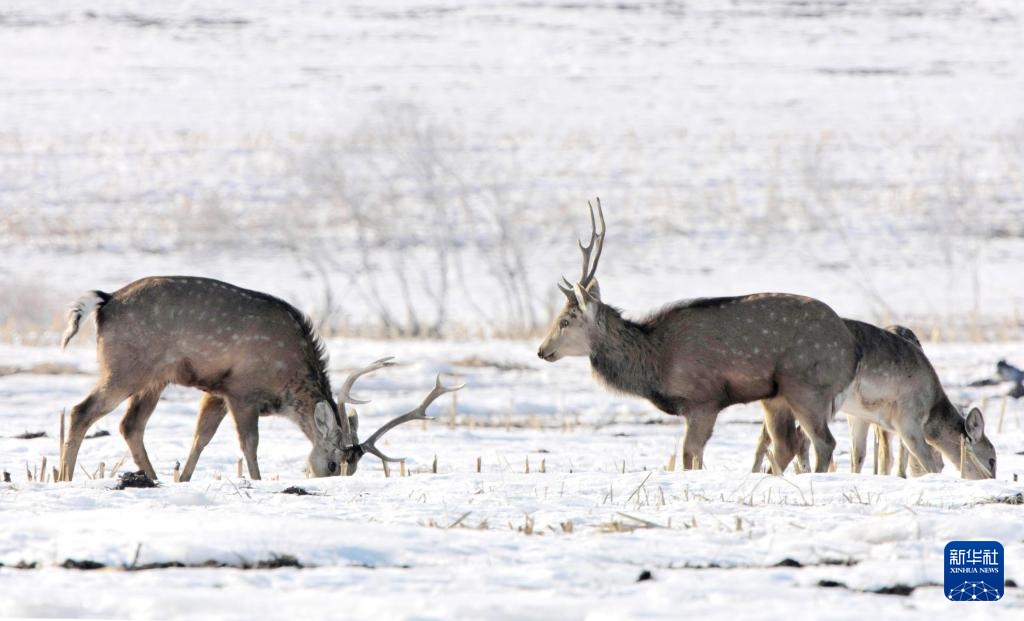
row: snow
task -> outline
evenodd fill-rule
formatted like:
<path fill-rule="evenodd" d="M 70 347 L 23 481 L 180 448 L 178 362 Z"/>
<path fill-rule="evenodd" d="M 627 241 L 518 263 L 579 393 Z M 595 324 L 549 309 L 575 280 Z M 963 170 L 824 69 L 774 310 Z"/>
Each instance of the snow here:
<path fill-rule="evenodd" d="M 466 0 L 106 2 L 7 0 L 0 15 L 0 465 L 14 480 L 0 489 L 0 617 L 470 619 L 880 618 L 1018 618 L 1024 599 L 1016 587 L 999 604 L 961 606 L 942 594 L 942 547 L 954 539 L 997 539 L 1005 545 L 1007 578 L 1024 582 L 1023 507 L 992 501 L 1024 492 L 1024 405 L 1002 399 L 1008 386 L 970 387 L 970 381 L 992 376 L 997 359 L 1024 363 L 1020 331 L 1024 147 L 1023 6 L 1013 0 L 579 2 Z M 845 317 L 913 326 L 954 402 L 982 407 L 1000 460 L 995 481 L 962 481 L 953 469 L 911 480 L 848 474 L 849 434 L 841 414 L 836 422 L 838 472 L 774 477 L 748 472 L 762 414 L 756 403 L 723 412 L 699 472 L 664 471 L 684 426 L 638 399 L 605 392 L 582 359 L 546 364 L 535 357 L 538 338 L 482 338 L 535 332 L 562 300 L 553 284 L 579 270 L 575 239 L 587 224 L 584 200 L 601 195 L 610 231 L 599 274 L 604 298 L 634 318 L 675 299 L 785 290 L 821 298 Z M 147 429 L 147 448 L 163 484 L 155 489 L 112 490 L 114 479 L 27 482 L 24 469 L 57 462 L 58 413 L 80 401 L 97 379 L 92 326 L 86 326 L 65 353 L 57 347 L 67 306 L 89 289 L 113 291 L 137 278 L 161 273 L 209 276 L 280 296 L 331 325 L 331 380 L 388 354 L 402 364 L 359 380 L 363 435 L 419 402 L 438 374 L 468 387 L 434 406 L 437 421 L 396 428 L 381 445 L 386 454 L 408 457 L 409 477 L 386 477 L 371 456 L 351 478 L 306 480 L 301 473 L 310 444 L 290 422 L 274 416 L 260 421 L 262 482 L 237 477 L 238 443 L 229 422 L 213 437 L 190 483 L 170 483 L 172 467 L 189 453 L 199 394 L 168 387 Z M 443 314 L 445 340 L 363 340 L 382 329 L 374 287 L 399 319 L 417 311 L 426 324 Z M 117 427 L 123 408 L 94 425 L 111 435 L 84 441 L 78 462 L 91 472 L 128 456 Z M 293 555 L 303 569 L 183 568 L 122 572 L 133 563 L 253 563 Z M 109 568 L 85 572 L 61 568 L 66 559 L 101 561 Z M 386 224 L 359 231 L 350 202 Z M 917 588 L 907 598 L 869 592 L 899 584 Z M 13 436 L 45 429 L 47 437 L 26 441 Z M 371 238 L 369 257 L 359 247 L 361 233 Z M 281 494 L 295 484 L 314 495 Z"/>
<path fill-rule="evenodd" d="M 92 349 L 85 344 L 51 356 L 84 371 L 77 375 L 15 374 L 0 378 L 0 454 L 15 483 L 0 486 L 1 616 L 96 616 L 108 618 L 330 618 L 403 619 L 499 618 L 666 619 L 699 614 L 776 618 L 797 603 L 813 605 L 822 618 L 847 618 L 853 606 L 862 614 L 904 619 L 927 614 L 977 614 L 945 602 L 941 589 L 943 548 L 952 539 L 996 539 L 1005 545 L 1007 579 L 1024 581 L 1020 507 L 992 501 L 1024 490 L 1012 477 L 1023 472 L 1024 407 L 1010 399 L 997 432 L 1001 397 L 987 402 L 988 428 L 999 454 L 999 480 L 962 481 L 953 468 L 915 479 L 848 474 L 848 434 L 842 416 L 832 427 L 838 442 L 838 472 L 777 477 L 748 472 L 761 414 L 756 404 L 726 409 L 707 449 L 705 471 L 668 473 L 663 468 L 682 438 L 682 421 L 660 414 L 645 402 L 604 392 L 579 359 L 544 364 L 528 341 L 398 342 L 331 340 L 333 382 L 339 386 L 346 370 L 394 351 L 404 364 L 363 378 L 355 390 L 373 402 L 360 408 L 363 434 L 416 403 L 429 390 L 434 372 L 455 373 L 468 384 L 458 397 L 454 427 L 447 397 L 433 407 L 435 422 L 408 424 L 385 437 L 384 452 L 407 456 L 410 476 L 384 478 L 379 462 L 366 456 L 353 478 L 305 479 L 301 474 L 309 444 L 290 422 L 276 417 L 262 419 L 259 455 L 265 481 L 238 480 L 234 468 L 241 453 L 229 423 L 212 439 L 190 483 L 171 483 L 171 468 L 187 454 L 200 393 L 169 388 L 148 428 L 146 447 L 164 483 L 159 488 L 113 491 L 114 479 L 89 480 L 79 471 L 71 483 L 26 482 L 23 467 L 56 460 L 57 412 L 79 400 L 92 382 Z M 991 358 L 992 345 L 925 346 L 955 396 L 979 403 L 1002 387 L 970 388 L 950 379 L 985 376 L 976 359 Z M 183 568 L 133 572 L 58 568 L 65 559 L 94 560 L 113 567 L 160 562 L 252 562 L 292 554 L 306 568 L 266 570 Z M 127 455 L 114 412 L 94 426 L 113 434 L 84 442 L 79 462 L 89 471 Z M 982 611 L 997 618 L 1019 615 L 1024 599 L 1011 587 L 1003 601 Z M 35 348 L 8 346 L 1 361 L 39 356 Z M 918 588 L 907 598 L 868 592 L 901 584 Z M 11 437 L 25 430 L 47 430 L 47 438 L 21 440 Z M 999 345 L 1011 358 L 1024 356 L 1024 343 Z M 280 493 L 295 484 L 313 493 L 307 497 Z M 459 367 L 469 351 L 478 355 L 475 365 L 502 365 Z M 40 563 L 37 570 L 10 569 L 20 561 Z M 846 588 L 820 588 L 820 580 L 840 581 Z M 778 567 L 787 558 L 805 567 Z M 635 582 L 644 569 L 654 580 Z"/>

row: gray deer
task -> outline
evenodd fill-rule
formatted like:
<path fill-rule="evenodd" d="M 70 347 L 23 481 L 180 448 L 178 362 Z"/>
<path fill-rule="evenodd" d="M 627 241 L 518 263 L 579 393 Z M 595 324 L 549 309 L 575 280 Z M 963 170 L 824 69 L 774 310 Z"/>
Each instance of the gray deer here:
<path fill-rule="evenodd" d="M 179 479 L 189 481 L 201 453 L 230 408 L 251 479 L 260 479 L 257 457 L 259 416 L 279 413 L 293 421 L 313 444 L 305 471 L 315 477 L 354 473 L 359 459 L 368 452 L 390 462 L 374 445 L 383 433 L 408 420 L 426 419 L 425 409 L 436 397 L 462 387 L 445 388 L 438 380 L 427 398 L 414 410 L 389 422 L 365 442 L 357 442 L 358 419 L 346 412 L 344 403 L 364 403 L 348 395 L 354 381 L 360 376 L 393 363 L 387 357 L 351 374 L 341 392 L 341 407 L 334 401 L 328 375 L 327 352 L 307 316 L 290 304 L 273 296 L 208 278 L 174 276 L 142 278 L 113 293 L 93 291 L 79 299 L 69 312 L 62 348 L 76 335 L 82 318 L 94 313 L 97 327 L 98 382 L 89 395 L 72 409 L 61 469 L 62 480 L 72 480 L 81 442 L 91 425 L 127 399 L 130 403 L 119 427 L 136 465 L 152 478 L 157 477 L 143 444 L 144 429 L 165 387 L 171 383 L 204 390 L 192 447 Z"/>
<path fill-rule="evenodd" d="M 863 356 L 841 409 L 847 414 L 851 431 L 851 470 L 859 473 L 864 460 L 868 427 L 873 424 L 880 428 L 883 446 L 888 443 L 884 437 L 896 432 L 900 439 L 900 473 L 905 472 L 908 454 L 915 474 L 941 472 L 943 455 L 959 467 L 962 477 L 970 479 L 994 478 L 996 473 L 996 455 L 994 447 L 985 433 L 985 423 L 981 411 L 974 407 L 965 418 L 951 402 L 942 388 L 937 375 L 913 332 L 900 326 L 891 326 L 885 329 L 847 318 L 844 322 L 856 339 Z M 763 431 L 755 463 L 756 469 L 765 445 L 770 442 L 775 461 L 772 471 L 784 470 L 790 458 L 802 450 L 799 436 L 779 433 L 769 439 Z M 793 418 L 778 417 L 776 423 L 789 432 L 796 426 Z M 880 472 L 888 472 L 891 467 L 891 453 L 880 466 Z M 778 437 L 783 446 L 775 446 Z"/>
<path fill-rule="evenodd" d="M 586 247 L 580 242 L 584 265 L 578 282 L 571 284 L 566 279 L 558 286 L 567 299 L 538 350 L 538 357 L 553 362 L 567 356 L 588 356 L 596 376 L 612 389 L 645 398 L 665 413 L 684 416 L 687 422 L 682 458 L 686 469 L 703 467 L 703 450 L 712 433 L 719 412 L 729 405 L 762 400 L 769 432 L 772 438 L 785 426 L 773 424 L 775 414 L 792 414 L 810 437 L 815 448 L 817 472 L 827 471 L 836 442 L 827 426 L 842 401 L 842 392 L 852 381 L 860 355 L 853 336 L 833 310 L 819 300 L 790 294 L 772 293 L 684 301 L 670 305 L 639 321 L 627 320 L 619 310 L 603 302 L 595 275 L 605 239 L 605 219 L 598 199 L 597 218 L 591 205 L 591 238 Z"/>

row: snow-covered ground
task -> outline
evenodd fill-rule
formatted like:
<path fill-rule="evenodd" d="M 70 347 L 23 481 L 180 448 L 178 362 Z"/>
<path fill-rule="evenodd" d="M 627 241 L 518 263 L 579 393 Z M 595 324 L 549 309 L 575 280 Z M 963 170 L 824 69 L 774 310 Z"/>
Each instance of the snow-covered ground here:
<path fill-rule="evenodd" d="M 43 329 L 82 288 L 114 289 L 144 275 L 178 273 L 207 275 L 278 294 L 317 314 L 328 314 L 344 334 L 381 329 L 372 289 L 388 292 L 393 315 L 406 319 L 405 286 L 417 314 L 429 323 L 442 299 L 448 334 L 512 333 L 547 316 L 559 274 L 577 270 L 574 238 L 585 223 L 584 199 L 601 195 L 609 217 L 609 243 L 601 274 L 608 298 L 635 312 L 683 297 L 771 290 L 800 292 L 824 299 L 844 315 L 969 337 L 1013 338 L 1024 303 L 1017 276 L 1024 264 L 1024 139 L 1021 4 L 1013 0 L 743 1 L 497 2 L 486 0 L 388 0 L 384 2 L 105 2 L 12 0 L 0 11 L 0 286 L 17 294 L 0 299 L 0 329 L 10 317 Z M 358 208 L 370 256 L 359 250 Z M 333 310 L 323 297 L 325 283 L 333 287 Z"/>
<path fill-rule="evenodd" d="M 757 404 L 726 410 L 709 445 L 704 472 L 664 471 L 684 427 L 641 401 L 611 395 L 597 386 L 582 360 L 545 364 L 534 356 L 536 342 L 392 342 L 344 340 L 330 343 L 335 386 L 349 369 L 391 352 L 407 364 L 363 378 L 355 393 L 374 400 L 361 408 L 363 434 L 416 403 L 429 388 L 434 373 L 451 373 L 465 381 L 454 418 L 447 397 L 434 406 L 436 422 L 409 424 L 389 434 L 384 452 L 408 457 L 410 476 L 385 478 L 379 462 L 368 456 L 352 478 L 307 480 L 300 475 L 309 444 L 291 423 L 274 417 L 261 421 L 260 463 L 267 480 L 254 482 L 237 478 L 238 443 L 228 421 L 205 451 L 192 483 L 169 483 L 173 465 L 188 453 L 199 392 L 170 388 L 147 429 L 147 449 L 165 484 L 156 489 L 112 490 L 114 480 L 88 480 L 79 470 L 73 483 L 27 483 L 24 468 L 57 459 L 58 412 L 81 398 L 94 380 L 93 350 L 87 343 L 62 354 L 52 349 L 0 347 L 0 364 L 31 369 L 44 362 L 61 363 L 64 374 L 15 373 L 0 378 L 0 465 L 15 482 L 0 487 L 0 615 L 126 618 L 209 618 L 524 619 L 672 619 L 695 615 L 777 618 L 812 606 L 817 617 L 919 618 L 923 613 L 1013 618 L 1024 608 L 1024 596 L 1011 587 L 1002 603 L 977 607 L 945 602 L 942 590 L 943 547 L 953 539 L 995 539 L 1005 544 L 1007 579 L 1024 581 L 1023 506 L 993 502 L 1024 491 L 1013 477 L 1024 473 L 1024 406 L 1010 399 L 1003 410 L 1002 387 L 966 388 L 965 381 L 991 375 L 997 358 L 1024 359 L 1024 344 L 927 347 L 955 400 L 983 404 L 1000 461 L 996 481 L 963 482 L 953 469 L 912 480 L 848 473 L 848 435 L 842 417 L 832 426 L 839 443 L 837 473 L 776 477 L 748 472 L 761 414 Z M 127 455 L 114 412 L 94 426 L 112 435 L 85 441 L 79 462 L 89 471 Z M 124 572 L 123 565 L 169 562 L 255 563 L 283 555 L 292 555 L 305 567 L 264 570 L 185 568 Z M 66 559 L 102 562 L 109 568 L 90 571 L 59 568 Z M 917 587 L 909 597 L 869 593 L 898 585 Z M 279 493 L 294 484 L 314 493 L 304 497 Z M 23 431 L 47 431 L 45 439 L 15 439 Z M 20 561 L 39 564 L 36 570 L 10 569 Z M 842 582 L 844 587 L 821 588 L 820 581 Z M 776 566 L 788 558 L 804 567 Z M 654 580 L 636 582 L 645 569 Z"/>
<path fill-rule="evenodd" d="M 1024 405 L 1001 399 L 1006 387 L 968 388 L 1004 358 L 1024 364 L 1020 276 L 1024 263 L 1024 5 L 1014 0 L 720 0 L 590 2 L 466 0 L 107 2 L 8 0 L 0 7 L 0 467 L 13 475 L 0 497 L 0 616 L 142 618 L 594 619 L 711 617 L 818 618 L 1020 617 L 1024 596 L 1014 587 L 999 605 L 961 606 L 942 598 L 942 548 L 953 539 L 999 539 L 1007 549 L 1007 578 L 1024 581 L 1024 508 L 995 501 L 1022 493 Z M 983 406 L 999 456 L 998 481 L 965 482 L 952 471 L 911 480 L 848 474 L 848 432 L 837 419 L 838 473 L 771 477 L 748 472 L 761 415 L 757 404 L 726 410 L 708 448 L 704 472 L 664 471 L 683 433 L 682 422 L 597 387 L 583 361 L 539 362 L 535 340 L 484 340 L 535 333 L 561 299 L 553 284 L 579 270 L 575 238 L 587 225 L 583 202 L 596 194 L 603 199 L 610 233 L 599 273 L 604 298 L 634 316 L 678 298 L 775 290 L 818 296 L 844 316 L 915 327 L 954 401 Z M 386 478 L 371 457 L 351 479 L 301 479 L 308 443 L 287 420 L 261 421 L 261 482 L 239 480 L 235 434 L 226 421 L 187 485 L 167 482 L 189 449 L 199 394 L 172 386 L 148 426 L 148 450 L 165 484 L 157 489 L 113 491 L 114 481 L 27 482 L 24 468 L 56 463 L 58 414 L 85 396 L 97 371 L 88 329 L 65 354 L 56 348 L 65 306 L 87 289 L 113 290 L 155 273 L 204 275 L 279 295 L 313 315 L 329 333 L 335 386 L 347 370 L 392 353 L 405 364 L 361 381 L 363 433 L 419 401 L 439 371 L 468 382 L 455 404 L 442 399 L 436 422 L 392 431 L 382 450 L 407 457 L 411 476 Z M 112 434 L 84 442 L 79 462 L 91 471 L 127 456 L 115 413 L 95 426 Z M 127 572 L 122 565 L 258 562 L 293 555 L 303 569 L 182 568 Z M 354 336 L 411 331 L 416 324 L 449 340 L 357 340 Z M 63 569 L 65 559 L 103 563 L 106 570 Z M 897 586 L 917 587 L 906 597 L 871 592 Z M 280 494 L 294 484 L 315 495 Z"/>

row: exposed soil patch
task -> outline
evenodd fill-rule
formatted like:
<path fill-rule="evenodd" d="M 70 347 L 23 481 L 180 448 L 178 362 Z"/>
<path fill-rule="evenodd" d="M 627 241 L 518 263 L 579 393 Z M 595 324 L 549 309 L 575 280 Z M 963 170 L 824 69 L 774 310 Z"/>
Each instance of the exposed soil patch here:
<path fill-rule="evenodd" d="M 1020 505 L 1024 505 L 1024 492 L 1018 492 L 1017 494 L 1013 495 L 999 497 L 995 497 L 987 501 L 988 504 L 999 504 Z"/>
<path fill-rule="evenodd" d="M 16 439 L 21 439 L 25 440 L 30 439 L 34 439 L 47 437 L 46 432 L 42 431 L 34 432 L 26 431 L 13 437 Z"/>
<path fill-rule="evenodd" d="M 0 567 L 6 567 L 14 569 L 30 570 L 39 568 L 37 562 L 28 563 L 21 559 L 17 564 L 11 565 L 5 565 L 2 563 L 0 563 Z"/>
<path fill-rule="evenodd" d="M 101 569 L 106 567 L 105 564 L 90 560 L 77 560 L 68 558 L 60 566 L 66 569 L 91 570 Z"/>
<path fill-rule="evenodd" d="M 152 488 L 159 485 L 147 476 L 142 470 L 137 472 L 126 472 L 119 477 L 119 483 L 112 489 L 119 490 L 123 490 L 127 488 Z"/>
<path fill-rule="evenodd" d="M 109 566 L 100 562 L 89 560 L 66 559 L 60 566 L 65 569 L 87 570 L 106 569 L 122 571 L 143 571 L 176 568 L 210 568 L 214 569 L 227 568 L 247 570 L 262 570 L 286 568 L 294 568 L 301 569 L 305 567 L 293 555 L 272 555 L 271 558 L 253 562 L 243 561 L 236 563 L 229 563 L 221 561 L 210 560 L 199 563 L 188 564 L 177 561 L 148 563 L 139 565 Z M 15 568 L 26 569 L 38 569 L 38 563 L 26 564 L 22 562 Z"/>
<path fill-rule="evenodd" d="M 818 581 L 817 586 L 823 588 L 840 588 L 849 590 L 883 595 L 910 596 L 917 588 L 935 586 L 940 585 L 929 583 L 914 586 L 903 584 L 897 584 L 876 589 L 866 590 L 851 589 L 844 583 L 832 580 L 823 579 Z"/>

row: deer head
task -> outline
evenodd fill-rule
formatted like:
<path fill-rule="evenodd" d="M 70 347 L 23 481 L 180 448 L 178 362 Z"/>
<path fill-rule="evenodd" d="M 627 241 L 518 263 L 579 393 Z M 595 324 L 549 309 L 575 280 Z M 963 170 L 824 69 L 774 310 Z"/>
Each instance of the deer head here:
<path fill-rule="evenodd" d="M 985 434 L 983 415 L 978 408 L 972 408 L 964 420 L 964 425 L 961 448 L 961 476 L 966 479 L 975 479 L 996 478 L 996 452 L 990 440 Z"/>
<path fill-rule="evenodd" d="M 571 283 L 563 277 L 557 288 L 568 298 L 562 309 L 554 319 L 538 351 L 538 357 L 553 362 L 567 356 L 586 356 L 590 355 L 589 328 L 595 319 L 600 302 L 600 289 L 596 277 L 596 271 L 603 248 L 606 227 L 600 200 L 598 197 L 596 218 L 593 205 L 588 201 L 592 228 L 590 240 L 586 246 L 580 239 L 579 244 L 582 255 L 582 267 L 581 276 L 578 282 Z M 600 233 L 597 225 L 600 221 Z"/>
<path fill-rule="evenodd" d="M 307 475 L 312 477 L 333 476 L 350 476 L 356 472 L 359 460 L 368 452 L 387 462 L 400 462 L 405 458 L 389 458 L 376 448 L 376 444 L 383 435 L 400 424 L 415 420 L 433 420 L 425 413 L 430 404 L 444 394 L 461 389 L 465 384 L 449 387 L 443 386 L 438 375 L 433 389 L 415 409 L 391 420 L 376 431 L 364 442 L 358 441 L 358 415 L 353 408 L 350 412 L 346 405 L 362 405 L 370 402 L 352 397 L 350 392 L 356 380 L 363 375 L 395 364 L 391 356 L 376 361 L 367 366 L 352 372 L 348 377 L 339 392 L 337 417 L 326 402 L 318 402 L 314 415 L 318 435 L 306 467 Z"/>

